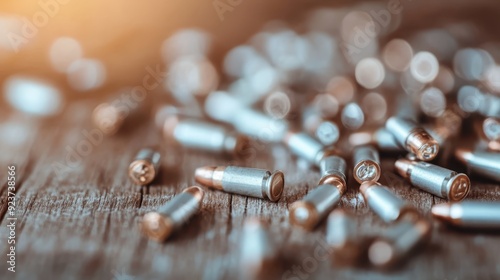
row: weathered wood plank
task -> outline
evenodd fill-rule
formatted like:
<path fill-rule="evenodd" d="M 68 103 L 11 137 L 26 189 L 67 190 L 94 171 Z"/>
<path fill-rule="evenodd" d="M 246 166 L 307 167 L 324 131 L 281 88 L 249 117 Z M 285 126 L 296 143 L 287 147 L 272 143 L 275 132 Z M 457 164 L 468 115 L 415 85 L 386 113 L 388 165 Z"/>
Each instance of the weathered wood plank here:
<path fill-rule="evenodd" d="M 262 149 L 256 158 L 242 162 L 203 153 L 164 148 L 165 159 L 162 174 L 150 187 L 135 187 L 127 178 L 127 167 L 137 150 L 144 146 L 161 144 L 161 137 L 151 124 L 105 140 L 93 146 L 88 155 L 82 157 L 80 163 L 60 177 L 56 176 L 50 164 L 64 160 L 68 153 L 66 147 L 77 147 L 82 140 L 82 130 L 91 128 L 89 121 L 85 116 L 85 108 L 72 108 L 84 112 L 75 117 L 61 118 L 57 126 L 47 126 L 35 131 L 36 135 L 31 150 L 1 157 L 2 165 L 19 158 L 18 223 L 18 266 L 17 279 L 123 279 L 126 275 L 140 279 L 182 278 L 215 279 L 234 279 L 238 272 L 238 249 L 243 221 L 247 216 L 259 216 L 267 221 L 285 260 L 284 271 L 293 271 L 299 265 L 309 279 L 356 279 L 360 278 L 379 279 L 494 279 L 500 276 L 497 253 L 500 249 L 499 234 L 455 231 L 436 223 L 431 245 L 397 270 L 384 273 L 365 268 L 342 268 L 333 266 L 329 260 L 323 261 L 316 260 L 316 267 L 311 266 L 314 250 L 324 240 L 325 224 L 310 234 L 289 226 L 287 206 L 305 195 L 316 186 L 319 176 L 318 170 L 299 168 L 285 149 L 279 147 Z M 271 169 L 284 169 L 286 176 L 286 187 L 284 197 L 276 203 L 206 189 L 203 211 L 165 244 L 158 244 L 143 237 L 139 230 L 140 219 L 146 213 L 159 207 L 185 188 L 194 184 L 193 173 L 197 166 L 230 163 L 239 164 Z M 383 159 L 384 176 L 381 181 L 426 214 L 432 205 L 443 201 L 413 187 L 392 172 L 394 159 Z M 367 234 L 375 234 L 382 231 L 385 226 L 364 204 L 354 180 L 349 176 L 349 189 L 339 205 L 357 215 L 359 230 Z M 500 201 L 500 185 L 473 178 L 473 189 L 469 198 Z M 6 222 L 1 222 L 0 236 L 5 236 Z M 2 262 L 2 275 L 11 278 Z M 0 242 L 0 253 L 6 253 L 5 243 Z M 2 187 L 5 188 L 5 175 L 1 173 Z M 296 279 L 296 273 L 284 279 Z M 6 198 L 2 192 L 2 208 Z"/>

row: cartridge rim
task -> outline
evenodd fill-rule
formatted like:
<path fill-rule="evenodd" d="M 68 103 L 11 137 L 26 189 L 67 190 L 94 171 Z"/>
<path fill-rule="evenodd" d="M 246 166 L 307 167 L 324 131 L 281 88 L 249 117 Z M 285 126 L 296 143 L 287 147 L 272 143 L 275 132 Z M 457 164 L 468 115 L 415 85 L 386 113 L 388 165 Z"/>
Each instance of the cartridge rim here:
<path fill-rule="evenodd" d="M 171 234 L 173 230 L 173 223 L 169 217 L 166 217 L 157 212 L 151 212 L 144 215 L 141 225 L 143 232 L 151 239 L 158 242 L 162 242 L 166 240 Z"/>
<path fill-rule="evenodd" d="M 279 200 L 280 199 L 284 189 L 285 180 L 284 178 L 284 174 L 282 171 L 276 170 L 278 171 L 273 172 L 267 181 L 265 191 L 267 196 L 269 200 L 274 202 Z"/>
<path fill-rule="evenodd" d="M 364 182 L 371 182 L 371 181 L 375 182 L 379 180 L 381 171 L 380 165 L 376 162 L 372 160 L 368 159 L 367 160 L 363 160 L 357 163 L 354 168 L 353 176 L 357 182 L 361 184 Z M 373 167 L 375 168 L 374 173 L 373 175 L 368 177 L 369 178 L 363 180 L 359 173 L 364 169 L 361 168 L 365 166 L 368 167 L 368 166 Z"/>
<path fill-rule="evenodd" d="M 339 190 L 342 195 L 347 191 L 347 186 L 346 182 L 343 178 L 338 175 L 334 174 L 329 174 L 324 176 L 319 180 L 318 186 L 327 184 L 335 187 Z"/>
<path fill-rule="evenodd" d="M 149 161 L 144 159 L 139 159 L 141 160 L 136 160 L 132 162 L 129 166 L 129 176 L 132 181 L 136 184 L 141 186 L 146 185 L 152 182 L 156 175 L 156 171 L 153 163 Z"/>
<path fill-rule="evenodd" d="M 316 225 L 318 221 L 318 213 L 316 209 L 313 204 L 307 201 L 297 201 L 292 204 L 290 208 L 289 216 L 290 218 L 290 222 L 295 225 L 299 226 L 307 230 L 312 230 Z"/>
<path fill-rule="evenodd" d="M 447 196 L 449 200 L 455 202 L 460 201 L 467 197 L 470 191 L 470 185 L 471 185 L 469 177 L 466 174 L 460 173 L 451 178 L 448 182 L 446 186 L 447 190 Z"/>

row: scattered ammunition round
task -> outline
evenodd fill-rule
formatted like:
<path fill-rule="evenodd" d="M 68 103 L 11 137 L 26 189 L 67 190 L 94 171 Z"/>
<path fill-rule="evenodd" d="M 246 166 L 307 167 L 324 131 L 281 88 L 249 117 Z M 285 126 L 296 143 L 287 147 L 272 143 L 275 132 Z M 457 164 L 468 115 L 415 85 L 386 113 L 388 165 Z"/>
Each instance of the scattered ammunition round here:
<path fill-rule="evenodd" d="M 374 212 L 384 221 L 389 223 L 400 220 L 404 217 L 418 216 L 418 211 L 391 192 L 387 187 L 375 182 L 364 182 L 360 187 L 360 191 L 370 209 Z"/>
<path fill-rule="evenodd" d="M 263 169 L 229 166 L 208 166 L 197 168 L 195 172 L 195 180 L 200 183 L 206 186 L 230 193 L 240 194 L 242 195 L 266 199 L 274 202 L 280 199 L 283 192 L 285 182 L 283 172 L 279 171 L 280 170 L 272 172 Z"/>
<path fill-rule="evenodd" d="M 111 103 L 100 103 L 94 110 L 92 114 L 92 120 L 95 126 L 102 131 L 105 135 L 112 135 L 117 133 L 123 125 L 127 112 L 123 110 Z"/>
<path fill-rule="evenodd" d="M 482 126 L 483 132 L 488 140 L 493 141 L 499 141 L 500 139 L 500 119 L 494 118 L 486 118 L 483 122 Z"/>
<path fill-rule="evenodd" d="M 319 166 L 321 160 L 327 153 L 324 146 L 306 133 L 300 132 L 301 133 L 289 132 L 284 138 L 283 142 L 290 149 L 292 153 L 308 162 Z"/>
<path fill-rule="evenodd" d="M 327 219 L 326 237 L 327 243 L 331 246 L 336 262 L 351 264 L 360 260 L 366 249 L 363 241 L 358 233 L 355 220 L 341 209 L 337 209 L 330 213 Z"/>
<path fill-rule="evenodd" d="M 172 116 L 167 118 L 164 124 L 163 130 L 165 138 L 174 140 L 182 146 L 187 148 L 200 150 L 217 153 L 223 153 L 234 156 L 243 156 L 244 152 L 248 149 L 250 141 L 248 137 L 231 133 L 223 127 L 215 124 L 191 119 L 180 119 L 176 116 Z"/>
<path fill-rule="evenodd" d="M 469 201 L 465 201 L 457 203 L 447 203 L 435 205 L 432 208 L 432 214 L 434 217 L 454 226 L 466 228 L 496 229 L 500 229 L 500 202 Z"/>
<path fill-rule="evenodd" d="M 408 151 L 414 153 L 420 160 L 429 161 L 435 158 L 439 150 L 439 144 L 422 128 L 417 126 L 413 121 L 397 117 L 392 117 L 387 120 L 386 125 L 387 130 L 392 133 L 396 141 Z"/>
<path fill-rule="evenodd" d="M 353 163 L 354 161 L 353 175 L 356 181 L 360 184 L 367 181 L 378 181 L 380 177 L 381 173 L 380 162 L 378 151 L 371 145 L 365 146 L 359 146 L 354 148 L 353 153 Z"/>
<path fill-rule="evenodd" d="M 343 195 L 346 191 L 347 186 L 346 183 L 346 163 L 344 159 L 338 156 L 327 156 L 321 160 L 320 165 L 320 170 L 321 178 L 318 185 L 328 184 L 333 185 L 339 189 Z"/>
<path fill-rule="evenodd" d="M 471 173 L 477 174 L 500 182 L 500 153 L 489 152 L 485 151 L 473 151 L 459 148 L 455 151 L 455 155 L 457 159 L 467 166 L 468 171 Z"/>
<path fill-rule="evenodd" d="M 145 148 L 140 150 L 137 154 L 133 162 L 129 165 L 128 174 L 130 178 L 135 184 L 140 185 L 146 185 L 152 182 L 158 173 L 159 172 L 160 160 L 161 157 L 159 152 L 149 148 Z"/>
<path fill-rule="evenodd" d="M 151 239 L 160 242 L 164 241 L 169 238 L 174 231 L 178 229 L 191 217 L 200 209 L 204 194 L 201 188 L 194 186 L 188 188 L 178 195 L 174 197 L 157 211 L 148 213 L 143 217 L 142 224 L 142 231 Z"/>
<path fill-rule="evenodd" d="M 384 269 L 389 268 L 409 257 L 410 253 L 421 244 L 427 242 L 432 233 L 430 223 L 421 219 L 415 220 L 417 221 L 404 220 L 396 224 L 391 228 L 388 229 L 388 233 L 386 236 L 375 239 L 368 248 L 368 258 L 371 264 L 377 267 Z"/>
<path fill-rule="evenodd" d="M 465 198 L 469 194 L 470 188 L 470 180 L 467 175 L 425 162 L 417 162 L 406 159 L 398 159 L 395 164 L 396 169 L 401 176 L 409 179 L 410 183 L 420 189 L 437 196 L 452 201 L 459 201 Z"/>
<path fill-rule="evenodd" d="M 290 222 L 307 230 L 313 230 L 318 224 L 340 201 L 343 192 L 336 186 L 328 184 L 320 185 L 305 196 L 303 200 L 297 201 L 290 206 L 289 215 Z"/>
<path fill-rule="evenodd" d="M 273 241 L 269 233 L 265 224 L 257 218 L 248 218 L 243 225 L 242 235 L 240 245 L 240 258 L 239 263 L 242 279 L 261 279 L 269 277 L 269 275 L 279 273 L 279 256 L 276 244 Z"/>

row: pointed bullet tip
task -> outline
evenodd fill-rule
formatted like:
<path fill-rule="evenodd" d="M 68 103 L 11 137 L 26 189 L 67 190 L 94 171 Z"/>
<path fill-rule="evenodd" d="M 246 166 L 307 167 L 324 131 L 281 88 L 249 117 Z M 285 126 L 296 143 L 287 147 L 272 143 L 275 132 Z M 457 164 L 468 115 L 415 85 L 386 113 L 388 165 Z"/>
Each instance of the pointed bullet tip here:
<path fill-rule="evenodd" d="M 399 159 L 395 162 L 395 168 L 396 170 L 399 174 L 401 176 L 404 178 L 408 178 L 408 168 L 409 170 L 410 166 L 412 163 L 410 160 L 403 158 Z"/>
<path fill-rule="evenodd" d="M 450 204 L 446 203 L 442 204 L 434 205 L 431 210 L 432 215 L 436 218 L 441 219 L 449 219 L 450 217 Z"/>
<path fill-rule="evenodd" d="M 213 184 L 213 177 L 216 167 L 210 166 L 203 166 L 205 167 L 200 167 L 195 170 L 195 180 L 201 184 L 208 186 L 212 186 Z"/>
<path fill-rule="evenodd" d="M 457 159 L 463 163 L 466 163 L 471 159 L 472 155 L 472 151 L 468 149 L 462 148 L 458 148 L 455 152 L 455 156 Z"/>

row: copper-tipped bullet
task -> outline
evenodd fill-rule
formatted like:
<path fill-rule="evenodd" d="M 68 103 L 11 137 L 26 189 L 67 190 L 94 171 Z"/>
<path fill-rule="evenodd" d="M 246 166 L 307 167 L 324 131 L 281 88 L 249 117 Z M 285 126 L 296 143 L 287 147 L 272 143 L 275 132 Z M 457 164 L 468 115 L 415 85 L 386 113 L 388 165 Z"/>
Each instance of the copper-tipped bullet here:
<path fill-rule="evenodd" d="M 341 197 L 344 193 L 337 186 L 328 184 L 319 185 L 319 186 L 307 194 L 302 200 L 294 202 L 289 209 L 289 215 L 290 223 L 307 230 L 313 230 L 340 201 Z"/>
<path fill-rule="evenodd" d="M 154 212 L 147 213 L 142 220 L 142 229 L 145 235 L 146 235 L 151 239 L 160 242 L 162 242 L 169 238 L 174 231 L 178 229 L 199 210 L 205 193 L 198 187 L 194 186 L 188 188 L 178 195 L 174 196 L 171 200 Z"/>
<path fill-rule="evenodd" d="M 469 149 L 463 148 L 458 148 L 455 152 L 456 158 L 466 165 L 470 173 L 474 173 L 500 182 L 500 153 L 489 152 L 485 151 L 474 151 L 474 152 Z"/>
<path fill-rule="evenodd" d="M 203 185 L 227 192 L 260 198 L 268 199 L 273 202 L 279 200 L 283 192 L 285 182 L 284 179 L 284 175 L 280 170 L 272 172 L 262 169 L 251 168 L 231 166 L 219 166 L 215 167 L 211 166 L 197 168 L 195 171 L 195 180 Z"/>
<path fill-rule="evenodd" d="M 418 211 L 393 193 L 386 187 L 378 183 L 371 181 L 361 183 L 360 190 L 365 200 L 365 201 L 372 211 L 376 213 L 384 222 L 395 222 L 399 220 L 413 216 L 418 218 Z"/>
<path fill-rule="evenodd" d="M 432 208 L 432 215 L 436 218 L 445 222 L 451 225 L 466 228 L 500 229 L 500 202 L 470 201 L 465 201 L 457 203 L 447 203 L 435 205 Z"/>
<path fill-rule="evenodd" d="M 130 178 L 135 184 L 140 185 L 146 185 L 152 182 L 156 176 L 159 170 L 160 162 L 160 153 L 154 150 L 149 148 L 145 148 L 140 150 L 137 154 L 133 162 L 129 165 L 128 174 Z"/>
<path fill-rule="evenodd" d="M 166 139 L 172 140 L 186 148 L 200 150 L 217 153 L 223 153 L 237 157 L 243 156 L 248 149 L 250 144 L 250 140 L 247 136 L 239 135 L 238 134 L 229 132 L 225 127 L 219 125 L 193 119 L 186 119 L 176 115 L 171 115 L 164 120 L 163 133 Z"/>
<path fill-rule="evenodd" d="M 409 152 L 414 153 L 420 160 L 427 161 L 434 159 L 437 155 L 439 150 L 439 146 L 436 140 L 431 136 L 422 128 L 415 123 L 413 121 L 397 117 L 392 117 L 387 120 L 386 125 L 387 130 L 391 132 L 397 142 Z"/>
<path fill-rule="evenodd" d="M 369 145 L 359 146 L 354 148 L 353 153 L 353 161 L 354 165 L 353 172 L 353 176 L 358 183 L 362 183 L 368 181 L 376 181 L 380 178 L 381 172 L 379 155 L 377 150 L 373 146 Z"/>
<path fill-rule="evenodd" d="M 284 144 L 289 148 L 292 153 L 301 158 L 314 165 L 319 166 L 322 158 L 331 153 L 332 152 L 327 149 L 320 143 L 306 133 L 302 132 L 298 133 L 294 132 L 288 132 L 285 136 L 283 140 Z"/>
<path fill-rule="evenodd" d="M 403 220 L 388 229 L 385 235 L 375 239 L 371 244 L 368 250 L 368 258 L 371 264 L 379 268 L 386 269 L 394 266 L 408 257 L 412 251 L 416 249 L 419 245 L 429 241 L 432 232 L 430 223 L 422 219 L 416 220 Z"/>
<path fill-rule="evenodd" d="M 435 165 L 429 163 L 412 161 L 403 158 L 397 160 L 395 163 L 395 168 L 402 177 L 409 179 L 410 183 L 422 190 L 442 198 L 448 199 L 451 201 L 459 201 L 465 198 L 469 194 L 470 188 L 470 180 L 468 176 L 462 173 L 458 173 L 454 171 Z"/>

